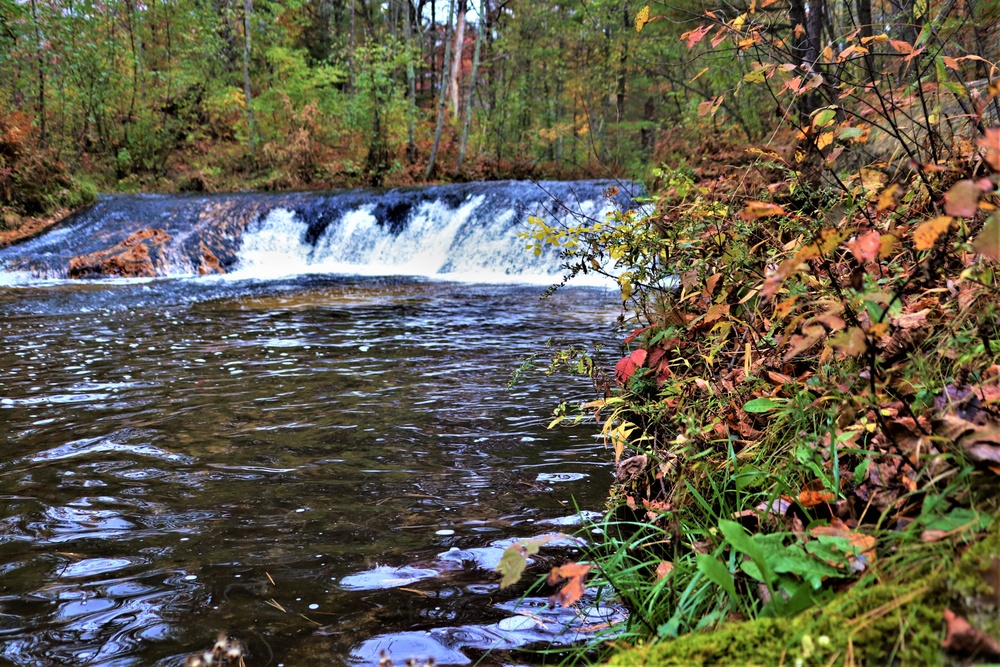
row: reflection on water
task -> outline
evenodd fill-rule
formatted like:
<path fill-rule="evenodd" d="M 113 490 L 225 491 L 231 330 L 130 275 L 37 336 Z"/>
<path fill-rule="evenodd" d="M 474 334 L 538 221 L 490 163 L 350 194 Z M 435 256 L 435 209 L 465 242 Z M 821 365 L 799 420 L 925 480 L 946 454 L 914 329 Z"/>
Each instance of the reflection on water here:
<path fill-rule="evenodd" d="M 571 642 L 582 628 L 614 622 L 619 611 L 584 600 L 578 610 L 551 610 L 531 597 L 516 607 L 516 594 L 498 591 L 492 569 L 513 539 L 575 529 L 577 507 L 600 510 L 607 485 L 607 455 L 588 430 L 546 431 L 552 406 L 568 397 L 590 398 L 583 380 L 534 376 L 510 393 L 503 388 L 517 359 L 553 337 L 570 344 L 607 336 L 615 313 L 608 294 L 591 289 L 568 291 L 542 303 L 536 288 L 382 279 L 353 280 L 312 277 L 269 283 L 193 280 L 0 288 L 0 618 L 0 661 L 21 665 L 182 665 L 185 654 L 210 647 L 218 631 L 227 631 L 248 645 L 248 665 L 370 664 L 388 647 L 400 664 L 411 655 L 447 664 L 511 662 L 504 651 L 530 645 Z"/>

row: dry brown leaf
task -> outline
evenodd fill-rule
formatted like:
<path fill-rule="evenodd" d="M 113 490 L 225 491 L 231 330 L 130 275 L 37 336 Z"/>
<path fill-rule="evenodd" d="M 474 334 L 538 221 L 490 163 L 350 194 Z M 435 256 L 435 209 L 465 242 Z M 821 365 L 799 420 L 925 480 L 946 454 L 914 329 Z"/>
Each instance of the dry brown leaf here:
<path fill-rule="evenodd" d="M 656 577 L 656 581 L 659 581 L 667 577 L 671 573 L 674 568 L 674 564 L 670 562 L 666 561 L 661 561 L 657 566 L 655 575 Z"/>
<path fill-rule="evenodd" d="M 868 568 L 874 562 L 876 555 L 875 549 L 876 541 L 873 536 L 851 530 L 840 518 L 833 517 L 828 526 L 817 526 L 808 530 L 809 534 L 813 536 L 825 535 L 836 537 L 845 537 L 857 552 L 856 556 L 849 556 L 848 561 L 852 569 L 858 571 Z"/>
<path fill-rule="evenodd" d="M 946 608 L 943 613 L 944 620 L 946 627 L 946 637 L 941 645 L 946 649 L 957 653 L 984 658 L 991 658 L 1000 657 L 1000 643 L 973 626 L 968 621 L 951 610 Z"/>
<path fill-rule="evenodd" d="M 798 502 L 804 507 L 812 507 L 832 501 L 835 497 L 834 493 L 824 490 L 804 490 L 798 494 Z"/>
<path fill-rule="evenodd" d="M 898 327 L 904 329 L 914 329 L 922 327 L 926 325 L 928 315 L 931 311 L 926 308 L 919 311 L 911 313 L 907 313 L 893 319 L 893 324 Z"/>
<path fill-rule="evenodd" d="M 793 335 L 789 343 L 789 348 L 782 359 L 787 362 L 796 356 L 808 350 L 827 334 L 823 326 L 819 325 L 804 326 L 801 335 Z"/>
<path fill-rule="evenodd" d="M 564 607 L 568 607 L 580 599 L 584 593 L 586 576 L 592 565 L 581 564 L 570 562 L 552 569 L 547 578 L 548 585 L 553 586 L 565 579 L 566 583 L 562 587 L 550 600 L 553 604 L 557 603 Z"/>

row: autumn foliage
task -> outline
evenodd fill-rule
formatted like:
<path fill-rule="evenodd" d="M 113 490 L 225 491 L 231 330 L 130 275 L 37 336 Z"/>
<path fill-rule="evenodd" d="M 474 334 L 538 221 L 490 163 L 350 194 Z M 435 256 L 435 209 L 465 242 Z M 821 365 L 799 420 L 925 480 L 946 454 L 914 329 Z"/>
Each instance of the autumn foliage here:
<path fill-rule="evenodd" d="M 950 550 L 979 539 L 997 512 L 1000 483 L 1000 199 L 1000 69 L 945 6 L 938 17 L 877 34 L 840 5 L 763 2 L 709 12 L 679 39 L 696 54 L 741 54 L 742 89 L 760 91 L 772 100 L 793 144 L 781 148 L 767 142 L 729 151 L 729 162 L 695 169 L 664 165 L 648 183 L 656 209 L 650 216 L 627 210 L 612 219 L 560 230 L 536 221 L 528 246 L 559 245 L 571 274 L 601 271 L 620 284 L 622 303 L 622 354 L 611 372 L 593 371 L 600 398 L 556 423 L 597 420 L 618 467 L 611 495 L 619 505 L 610 517 L 619 537 L 591 551 L 602 582 L 615 584 L 615 567 L 629 583 L 615 586 L 633 608 L 632 633 L 670 637 L 735 618 L 790 616 L 854 587 L 913 578 L 948 564 Z M 725 122 L 728 92 L 705 100 L 697 113 Z M 653 7 L 636 18 L 636 30 L 645 31 L 660 18 Z M 977 635 L 947 621 L 954 637 Z M 938 648 L 956 650 L 958 638 Z"/>

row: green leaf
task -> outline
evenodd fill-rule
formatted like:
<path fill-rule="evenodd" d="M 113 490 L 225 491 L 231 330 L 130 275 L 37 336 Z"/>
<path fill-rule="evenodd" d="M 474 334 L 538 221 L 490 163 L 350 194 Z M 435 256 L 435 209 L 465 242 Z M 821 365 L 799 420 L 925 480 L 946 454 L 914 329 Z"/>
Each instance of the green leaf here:
<path fill-rule="evenodd" d="M 509 546 L 504 552 L 496 570 L 502 574 L 500 588 L 505 588 L 519 581 L 526 567 L 529 557 L 538 553 L 541 546 L 553 540 L 557 536 L 547 536 L 539 538 L 526 540 L 520 540 Z"/>
<path fill-rule="evenodd" d="M 955 508 L 946 515 L 931 521 L 926 526 L 927 530 L 939 530 L 947 532 L 979 532 L 988 528 L 991 518 L 987 515 L 978 513 L 970 508 Z"/>
<path fill-rule="evenodd" d="M 744 404 L 743 409 L 748 413 L 762 413 L 783 407 L 786 403 L 769 398 L 763 397 L 761 398 L 754 399 Z"/>
<path fill-rule="evenodd" d="M 815 117 L 813 123 L 813 127 L 820 128 L 825 127 L 833 122 L 836 118 L 836 109 L 827 108 L 820 111 Z"/>
<path fill-rule="evenodd" d="M 721 588 L 735 601 L 737 597 L 734 578 L 726 566 L 721 562 L 715 558 L 706 554 L 697 554 L 696 557 L 697 568 L 707 579 Z"/>

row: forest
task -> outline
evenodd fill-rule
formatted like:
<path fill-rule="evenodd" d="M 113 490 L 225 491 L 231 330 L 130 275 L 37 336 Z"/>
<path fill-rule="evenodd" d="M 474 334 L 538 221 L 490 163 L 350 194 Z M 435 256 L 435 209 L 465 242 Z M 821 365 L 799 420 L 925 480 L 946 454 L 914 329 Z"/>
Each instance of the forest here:
<path fill-rule="evenodd" d="M 503 589 L 552 593 L 552 606 L 570 607 L 586 594 L 613 597 L 629 610 L 628 620 L 560 658 L 626 665 L 965 665 L 1000 660 L 1000 282 L 1000 2 L 993 0 L 758 0 L 727 2 L 459 0 L 242 0 L 0 0 L 0 233 L 28 236 L 105 192 L 283 191 L 485 181 L 600 178 L 643 181 L 646 196 L 604 219 L 527 220 L 520 239 L 527 253 L 559 252 L 567 278 L 599 274 L 614 282 L 621 312 L 613 367 L 587 346 L 548 346 L 542 336 L 514 374 L 572 372 L 592 382 L 595 400 L 558 405 L 549 427 L 599 430 L 616 468 L 600 539 L 532 584 L 523 573 L 547 539 L 514 542 L 498 565 Z"/>

